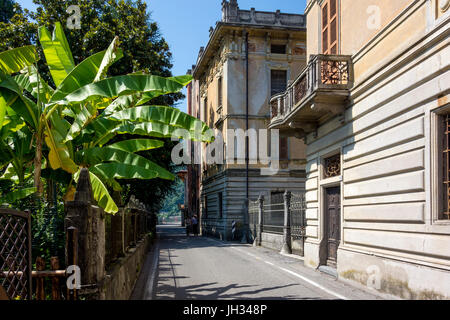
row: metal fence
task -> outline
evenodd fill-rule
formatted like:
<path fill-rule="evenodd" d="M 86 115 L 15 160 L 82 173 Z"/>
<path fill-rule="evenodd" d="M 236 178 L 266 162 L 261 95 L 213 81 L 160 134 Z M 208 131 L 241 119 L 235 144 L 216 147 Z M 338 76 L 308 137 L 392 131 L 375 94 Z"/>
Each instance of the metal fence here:
<path fill-rule="evenodd" d="M 275 193 L 271 195 L 269 204 L 263 204 L 263 220 L 262 231 L 268 233 L 283 234 L 284 224 L 284 193 Z"/>
<path fill-rule="evenodd" d="M 305 233 L 306 227 L 306 202 L 304 194 L 292 194 L 290 203 L 291 221 L 291 236 L 293 240 L 301 240 L 305 237 L 306 231 Z"/>
<path fill-rule="evenodd" d="M 285 222 L 285 207 L 290 214 L 288 234 L 293 242 L 292 249 L 293 253 L 303 255 L 303 246 L 306 233 L 305 231 L 307 223 L 306 218 L 306 202 L 304 193 L 295 193 L 291 194 L 290 201 L 286 201 L 290 198 L 286 197 L 284 193 L 272 193 L 270 199 L 261 198 L 261 200 L 253 201 L 249 201 L 249 223 L 254 239 L 258 239 L 259 225 L 260 225 L 259 216 L 260 206 L 262 209 L 262 219 L 261 232 L 282 235 L 284 234 Z"/>

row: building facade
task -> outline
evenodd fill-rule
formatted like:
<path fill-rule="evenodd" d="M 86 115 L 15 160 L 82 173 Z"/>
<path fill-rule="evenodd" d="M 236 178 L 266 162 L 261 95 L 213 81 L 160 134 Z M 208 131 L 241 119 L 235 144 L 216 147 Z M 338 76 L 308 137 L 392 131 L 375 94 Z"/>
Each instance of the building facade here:
<path fill-rule="evenodd" d="M 285 93 L 271 98 L 271 106 L 279 105 L 287 94 L 295 97 L 278 113 L 273 113 L 269 127 L 303 136 L 306 143 L 307 237 L 305 245 L 305 265 L 314 268 L 325 266 L 334 268 L 341 279 L 356 282 L 382 292 L 409 299 L 450 299 L 450 191 L 449 186 L 450 68 L 450 0 L 309 0 L 305 11 L 307 18 L 307 48 L 308 64 Z"/>
<path fill-rule="evenodd" d="M 222 2 L 222 18 L 210 32 L 210 38 L 206 48 L 201 48 L 197 63 L 192 71 L 195 80 L 191 85 L 192 93 L 189 100 L 195 113 L 214 130 L 223 137 L 222 163 L 209 163 L 206 157 L 208 146 L 196 147 L 201 150 L 201 163 L 198 177 L 201 220 L 203 233 L 226 239 L 240 239 L 246 233 L 247 215 L 247 199 L 257 199 L 262 192 L 269 200 L 272 193 L 287 190 L 304 190 L 306 160 L 305 147 L 303 141 L 294 137 L 279 137 L 279 148 L 272 153 L 279 153 L 281 159 L 279 169 L 270 175 L 262 174 L 261 169 L 267 167 L 267 163 L 252 155 L 259 153 L 264 143 L 270 150 L 271 144 L 259 130 L 267 131 L 270 114 L 268 103 L 272 95 L 286 90 L 288 84 L 306 66 L 306 16 L 273 12 L 262 12 L 254 10 L 240 10 L 236 0 Z M 247 144 L 245 137 L 243 143 L 240 134 L 250 132 Z M 234 235 L 231 227 L 234 220 L 237 227 Z"/>

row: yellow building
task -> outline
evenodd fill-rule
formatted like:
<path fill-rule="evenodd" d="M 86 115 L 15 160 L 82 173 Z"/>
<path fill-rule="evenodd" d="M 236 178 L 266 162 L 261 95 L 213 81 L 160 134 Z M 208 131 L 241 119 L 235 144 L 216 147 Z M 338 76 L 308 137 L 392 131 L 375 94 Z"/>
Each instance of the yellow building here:
<path fill-rule="evenodd" d="M 450 57 L 449 0 L 309 0 L 305 11 L 307 18 L 307 47 L 308 65 L 298 76 L 285 93 L 272 98 L 270 106 L 282 106 L 280 113 L 274 113 L 269 126 L 297 136 L 302 135 L 306 141 L 307 173 L 306 187 L 307 211 L 307 237 L 305 245 L 305 265 L 334 273 L 341 279 L 356 282 L 382 292 L 410 299 L 427 299 L 450 298 L 450 154 L 450 106 L 449 102 L 450 80 Z M 287 94 L 294 97 L 291 103 L 284 103 Z"/>
<path fill-rule="evenodd" d="M 305 148 L 303 141 L 294 137 L 280 139 L 280 167 L 276 174 L 270 175 L 261 174 L 261 169 L 267 166 L 258 157 L 254 159 L 252 149 L 257 155 L 263 140 L 270 148 L 270 143 L 259 134 L 259 130 L 266 130 L 270 120 L 269 100 L 272 95 L 284 91 L 287 86 L 306 65 L 306 20 L 304 15 L 257 11 L 253 8 L 249 10 L 240 10 L 236 0 L 222 2 L 222 18 L 210 32 L 210 38 L 206 47 L 200 50 L 198 60 L 192 71 L 195 80 L 191 87 L 189 103 L 203 121 L 223 136 L 224 142 L 223 163 L 207 163 L 205 156 L 207 152 L 205 145 L 202 150 L 201 177 L 200 193 L 201 197 L 201 220 L 204 233 L 227 239 L 233 238 L 231 225 L 234 221 L 238 226 L 235 238 L 241 238 L 246 229 L 246 199 L 257 199 L 262 192 L 269 200 L 272 193 L 281 192 L 288 188 L 304 193 L 304 186 L 306 161 Z M 245 146 L 245 140 L 237 138 L 237 130 L 247 131 L 253 130 L 256 136 L 249 135 L 248 153 Z M 278 234 L 277 239 L 268 239 L 268 244 L 273 243 L 275 247 L 282 246 L 282 236 Z"/>

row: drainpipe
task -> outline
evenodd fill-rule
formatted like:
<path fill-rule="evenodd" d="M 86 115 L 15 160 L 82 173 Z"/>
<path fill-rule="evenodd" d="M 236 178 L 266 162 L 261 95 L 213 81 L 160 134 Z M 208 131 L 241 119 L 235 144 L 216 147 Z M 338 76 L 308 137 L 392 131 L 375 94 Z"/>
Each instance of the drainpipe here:
<path fill-rule="evenodd" d="M 247 134 L 246 139 L 246 197 L 244 217 L 244 232 L 243 237 L 241 241 L 243 243 L 248 243 L 249 221 L 248 215 L 249 199 L 249 138 Z M 248 31 L 244 29 L 245 39 L 245 53 L 246 75 L 246 133 L 248 134 L 249 126 L 249 50 Z"/>

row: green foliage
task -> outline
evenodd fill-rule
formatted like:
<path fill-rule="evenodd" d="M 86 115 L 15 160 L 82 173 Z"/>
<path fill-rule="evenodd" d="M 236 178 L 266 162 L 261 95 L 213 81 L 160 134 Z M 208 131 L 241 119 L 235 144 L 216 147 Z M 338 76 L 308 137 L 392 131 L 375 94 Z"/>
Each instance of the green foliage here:
<path fill-rule="evenodd" d="M 117 191 L 123 190 L 117 180 L 146 180 L 158 178 L 169 180 L 174 180 L 173 174 L 134 152 L 149 149 L 134 143 L 139 140 L 113 142 L 113 147 L 104 147 L 118 134 L 144 135 L 158 137 L 170 137 L 173 133 L 180 137 L 185 133 L 178 130 L 188 131 L 193 139 L 210 142 L 206 133 L 209 129 L 206 125 L 197 119 L 174 108 L 161 106 L 141 106 L 142 103 L 162 95 L 179 91 L 192 80 L 190 76 L 172 77 L 167 78 L 143 74 L 131 74 L 107 78 L 108 68 L 123 56 L 117 45 L 118 39 L 114 39 L 104 54 L 102 59 L 87 58 L 89 64 L 81 63 L 82 67 L 76 66 L 61 24 L 57 22 L 52 34 L 44 27 L 39 27 L 39 38 L 53 81 L 58 87 L 56 91 L 40 77 L 39 73 L 32 64 L 37 61 L 33 45 L 19 48 L 0 53 L 0 65 L 3 75 L 0 84 L 0 123 L 4 120 L 8 108 L 14 104 L 13 115 L 28 124 L 29 128 L 36 136 L 36 148 L 34 162 L 34 185 L 39 194 L 42 188 L 41 179 L 41 162 L 43 157 L 52 170 L 63 170 L 73 175 L 73 179 L 77 182 L 82 168 L 89 168 L 94 198 L 107 213 L 115 213 L 119 210 L 109 193 L 107 185 Z M 122 107 L 120 111 L 114 112 L 117 105 L 114 100 L 129 95 L 128 104 Z M 138 132 L 133 128 L 143 123 L 152 124 L 151 129 L 143 128 Z M 19 176 L 24 174 L 14 163 L 15 156 L 9 163 Z M 12 193 L 11 197 L 29 195 L 23 190 L 19 193 Z M 44 153 L 42 149 L 44 139 L 49 151 Z M 13 118 L 9 113 L 7 121 L 11 122 Z M 121 150 L 125 148 L 132 149 L 132 152 Z M 64 98 L 60 100 L 54 98 L 55 95 Z M 101 112 L 105 108 L 112 113 Z M 92 136 L 86 141 L 86 134 Z M 94 126 L 95 130 L 90 129 L 89 125 Z M 29 95 L 37 100 L 28 99 Z M 21 70 L 21 75 L 14 75 Z M 157 148 L 153 141 L 152 148 Z M 73 194 L 73 188 L 68 190 Z"/>
<path fill-rule="evenodd" d="M 14 15 L 14 1 L 10 0 L 0 0 L 0 22 L 4 22 L 5 23 L 9 21 Z"/>
<path fill-rule="evenodd" d="M 143 70 L 154 75 L 169 77 L 171 73 L 171 54 L 167 43 L 161 36 L 157 23 L 151 20 L 145 3 L 141 1 L 131 1 L 79 0 L 75 1 L 40 0 L 34 1 L 38 10 L 30 13 L 27 9 L 23 10 L 16 4 L 15 14 L 8 23 L 0 23 L 0 52 L 15 48 L 37 43 L 38 25 L 49 27 L 53 27 L 56 22 L 60 22 L 67 37 L 75 65 L 78 65 L 58 88 L 57 93 L 52 97 L 56 100 L 60 100 L 74 90 L 92 82 L 97 75 L 100 64 L 108 46 L 116 37 L 120 38 L 124 56 L 119 64 L 110 65 L 108 74 L 112 76 L 125 74 Z M 130 190 L 150 207 L 159 207 L 160 202 L 171 187 L 172 181 L 159 179 L 151 181 L 141 181 L 129 180 L 119 181 L 122 188 Z M 112 138 L 111 143 L 129 139 L 127 132 L 147 136 L 148 131 L 156 135 L 162 128 L 155 128 L 156 124 L 143 123 L 132 125 L 128 124 L 118 128 L 102 140 L 100 145 Z M 139 153 L 169 171 L 173 170 L 169 162 L 173 142 L 167 140 L 160 149 L 144 151 Z M 36 105 L 25 95 L 22 100 L 15 101 L 13 108 L 21 111 L 22 115 L 37 126 L 38 114 Z M 65 27 L 69 15 L 66 10 L 72 3 L 81 6 L 82 30 L 70 30 Z M 54 83 L 44 60 L 44 54 L 38 45 L 37 51 L 39 58 L 38 67 L 43 79 L 50 84 Z M 171 105 L 183 96 L 180 92 L 154 98 L 154 103 Z M 109 108 L 113 113 L 129 107 L 135 101 L 129 96 L 125 96 L 121 99 L 128 101 L 127 105 L 121 104 L 118 98 Z M 44 169 L 43 177 L 53 176 L 53 172 L 59 172 L 51 169 Z M 67 184 L 67 176 L 57 175 Z M 166 134 L 158 137 L 164 137 L 171 134 L 166 127 Z M 7 127 L 21 126 L 13 122 Z M 28 79 L 26 74 L 21 76 L 23 81 Z M 3 194 L 10 190 L 1 187 Z M 85 134 L 84 138 L 89 139 L 91 135 Z M 145 101 L 152 97 L 142 97 Z M 48 151 L 44 148 L 44 156 Z M 152 194 L 151 200 L 147 195 Z M 125 200 L 130 196 L 124 195 Z M 20 86 L 26 88 L 24 83 Z M 85 120 L 89 121 L 89 115 Z"/>
<path fill-rule="evenodd" d="M 178 206 L 184 204 L 185 199 L 185 183 L 181 179 L 177 179 L 176 183 L 173 188 L 173 189 L 167 196 L 163 202 L 160 212 L 160 216 L 167 217 L 180 215 L 180 210 Z"/>
<path fill-rule="evenodd" d="M 19 4 L 14 4 L 14 9 L 11 11 L 8 3 L 13 2 L 10 0 L 0 0 L 0 25 L 0 51 L 5 51 L 10 49 L 29 45 L 35 43 L 37 35 L 37 24 L 32 21 L 30 12 L 27 10 L 22 10 Z M 7 5 L 3 7 L 2 3 Z"/>

